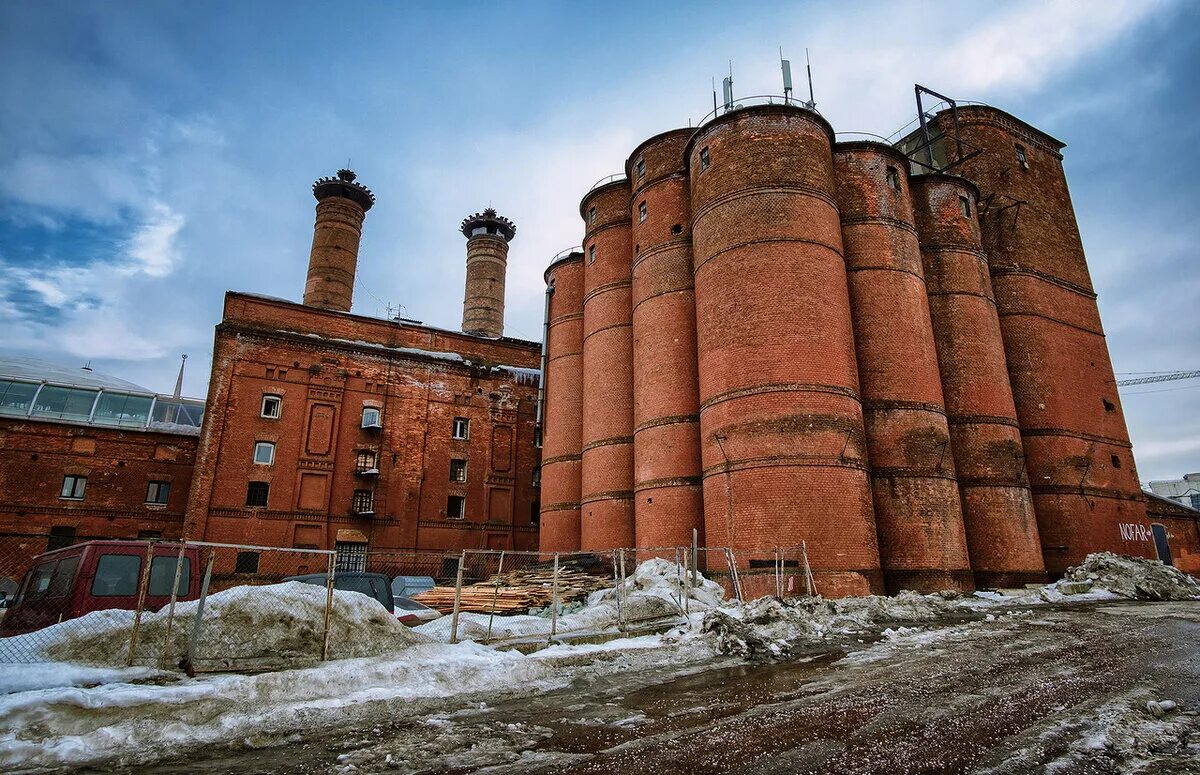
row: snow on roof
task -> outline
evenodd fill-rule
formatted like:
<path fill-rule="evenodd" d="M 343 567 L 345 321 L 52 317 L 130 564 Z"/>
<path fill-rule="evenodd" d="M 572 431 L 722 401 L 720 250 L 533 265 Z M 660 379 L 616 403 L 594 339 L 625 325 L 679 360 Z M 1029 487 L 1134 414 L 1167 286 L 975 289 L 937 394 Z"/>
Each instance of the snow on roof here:
<path fill-rule="evenodd" d="M 80 368 L 70 368 L 33 358 L 0 355 L 0 378 L 9 378 L 28 381 L 56 383 L 82 387 L 115 389 L 149 394 L 155 392 L 137 384 L 101 373 Z"/>

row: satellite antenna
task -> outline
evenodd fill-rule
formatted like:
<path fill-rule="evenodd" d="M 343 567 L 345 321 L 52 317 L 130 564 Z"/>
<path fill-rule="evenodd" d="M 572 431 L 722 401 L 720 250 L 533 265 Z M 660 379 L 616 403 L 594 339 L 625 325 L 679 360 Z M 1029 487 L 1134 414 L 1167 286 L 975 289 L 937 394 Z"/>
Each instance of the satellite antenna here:
<path fill-rule="evenodd" d="M 783 58 L 782 49 L 780 46 L 780 56 L 783 84 L 785 104 L 790 103 L 791 94 L 793 89 L 790 61 Z"/>
<path fill-rule="evenodd" d="M 807 107 L 810 109 L 815 109 L 815 99 L 813 91 L 813 84 L 812 79 L 811 64 L 807 47 L 805 48 L 806 57 L 806 67 L 809 87 L 810 97 Z"/>
<path fill-rule="evenodd" d="M 732 64 L 730 60 L 729 65 L 729 76 L 723 79 L 723 91 L 725 107 L 727 111 L 733 109 L 733 87 Z"/>
<path fill-rule="evenodd" d="M 717 91 L 715 85 L 715 76 L 712 79 L 712 83 L 713 105 L 714 105 L 713 112 L 714 117 L 717 112 L 718 108 Z"/>

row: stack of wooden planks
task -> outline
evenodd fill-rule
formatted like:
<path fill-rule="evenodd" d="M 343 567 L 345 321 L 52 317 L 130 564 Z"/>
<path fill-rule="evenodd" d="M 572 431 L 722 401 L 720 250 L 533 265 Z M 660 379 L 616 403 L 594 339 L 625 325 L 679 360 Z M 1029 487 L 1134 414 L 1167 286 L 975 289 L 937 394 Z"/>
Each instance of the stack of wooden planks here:
<path fill-rule="evenodd" d="M 541 563 L 535 566 L 509 571 L 484 581 L 462 587 L 460 599 L 460 611 L 510 615 L 525 613 L 528 609 L 549 606 L 553 598 L 554 573 L 553 564 Z M 591 592 L 612 586 L 611 571 L 608 578 L 601 574 L 602 566 L 588 567 L 575 563 L 564 563 L 558 570 L 558 598 L 561 604 L 585 598 Z M 414 600 L 444 613 L 453 612 L 455 589 L 449 586 L 434 588 L 413 596 Z"/>

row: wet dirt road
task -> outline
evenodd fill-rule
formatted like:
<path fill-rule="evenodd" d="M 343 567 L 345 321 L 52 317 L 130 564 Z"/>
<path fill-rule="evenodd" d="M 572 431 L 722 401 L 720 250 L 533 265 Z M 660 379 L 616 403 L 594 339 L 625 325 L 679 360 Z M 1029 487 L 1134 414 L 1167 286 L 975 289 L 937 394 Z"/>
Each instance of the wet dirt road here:
<path fill-rule="evenodd" d="M 900 630 L 875 643 L 778 664 L 741 664 L 688 674 L 663 668 L 525 698 L 447 708 L 438 714 L 379 719 L 374 725 L 276 748 L 190 757 L 188 761 L 126 771 L 160 775 L 201 771 L 301 775 L 344 772 L 583 773 L 940 773 L 945 772 L 1200 773 L 1200 603 L 1109 604 L 1053 610 L 1037 609 L 995 615 L 995 619 Z M 1175 700 L 1179 708 L 1160 719 L 1145 710 L 1147 700 Z"/>

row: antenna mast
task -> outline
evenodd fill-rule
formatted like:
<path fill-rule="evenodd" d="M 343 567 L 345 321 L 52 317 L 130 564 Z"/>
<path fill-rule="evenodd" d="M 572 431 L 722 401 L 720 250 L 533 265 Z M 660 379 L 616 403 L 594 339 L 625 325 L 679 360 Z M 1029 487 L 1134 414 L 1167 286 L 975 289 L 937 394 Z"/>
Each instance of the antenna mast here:
<path fill-rule="evenodd" d="M 789 60 L 783 58 L 782 47 L 780 47 L 780 56 L 783 84 L 785 104 L 790 104 L 791 95 L 793 90 L 791 68 Z"/>
<path fill-rule="evenodd" d="M 811 62 L 810 62 L 808 49 L 807 46 L 805 50 L 806 56 L 806 66 L 808 81 L 810 96 L 808 107 L 811 109 L 815 109 L 815 97 L 813 91 L 813 84 L 811 68 Z"/>

